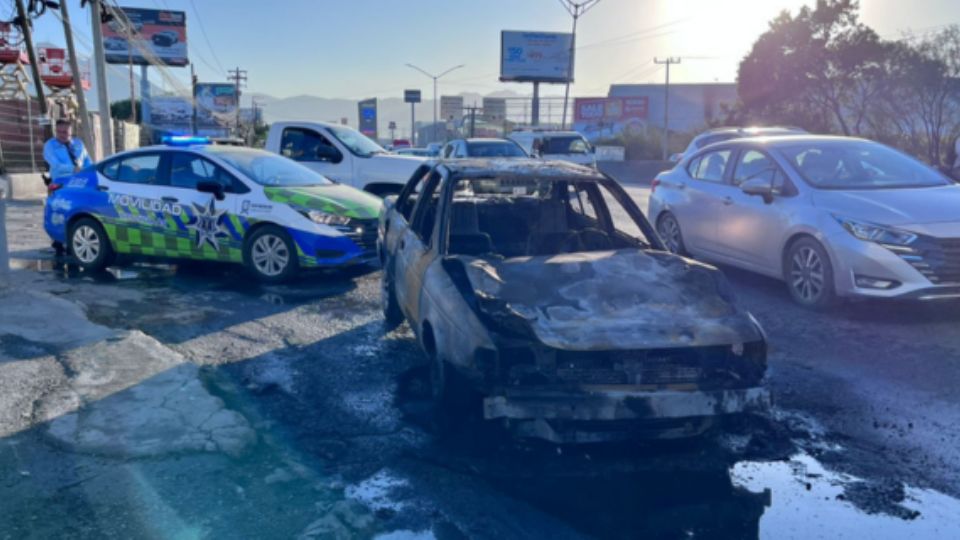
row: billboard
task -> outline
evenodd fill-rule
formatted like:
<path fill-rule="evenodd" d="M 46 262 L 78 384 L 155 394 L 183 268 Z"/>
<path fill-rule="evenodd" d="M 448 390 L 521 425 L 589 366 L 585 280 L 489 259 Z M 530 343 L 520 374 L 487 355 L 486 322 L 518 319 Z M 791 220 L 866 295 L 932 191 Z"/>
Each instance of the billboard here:
<path fill-rule="evenodd" d="M 151 97 L 150 102 L 150 121 L 149 125 L 155 129 L 179 133 L 190 133 L 192 129 L 192 122 L 193 108 L 190 99 L 177 96 L 168 96 L 166 97 Z"/>
<path fill-rule="evenodd" d="M 444 122 L 451 121 L 457 122 L 461 120 L 463 116 L 464 100 L 463 96 L 441 96 L 440 101 L 440 121 Z"/>
<path fill-rule="evenodd" d="M 572 72 L 571 49 L 573 38 L 572 34 L 562 33 L 514 31 L 501 31 L 501 57 L 500 80 L 506 82 L 552 82 L 559 83 L 572 82 Z"/>
<path fill-rule="evenodd" d="M 506 100 L 503 98 L 498 98 L 484 97 L 482 101 L 483 117 L 484 120 L 490 122 L 500 122 L 506 119 Z"/>
<path fill-rule="evenodd" d="M 593 140 L 606 136 L 611 136 L 626 130 L 638 129 L 643 130 L 646 126 L 646 122 L 649 112 L 649 99 L 646 95 L 638 97 L 614 97 L 574 98 L 574 129 L 585 135 L 588 139 Z"/>
<path fill-rule="evenodd" d="M 132 8 L 120 8 L 126 17 L 119 16 L 102 25 L 105 56 L 107 63 L 126 64 L 130 62 L 142 65 L 157 62 L 172 66 L 184 66 L 188 64 L 186 22 L 185 12 L 178 11 Z"/>
<path fill-rule="evenodd" d="M 358 106 L 359 131 L 368 137 L 376 140 L 377 136 L 377 101 L 375 97 L 367 100 L 359 101 Z"/>
<path fill-rule="evenodd" d="M 195 88 L 195 95 L 197 110 L 197 124 L 198 130 L 213 129 L 228 129 L 235 126 L 237 114 L 238 100 L 236 86 L 231 83 L 198 83 Z"/>

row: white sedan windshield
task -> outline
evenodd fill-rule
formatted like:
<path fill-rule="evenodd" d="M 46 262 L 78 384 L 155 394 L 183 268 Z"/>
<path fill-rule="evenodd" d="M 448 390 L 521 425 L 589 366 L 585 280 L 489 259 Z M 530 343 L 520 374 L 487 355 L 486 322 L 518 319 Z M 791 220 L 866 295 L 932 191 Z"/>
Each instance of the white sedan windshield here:
<path fill-rule="evenodd" d="M 292 160 L 266 151 L 249 149 L 228 149 L 224 147 L 216 147 L 208 150 L 242 172 L 250 179 L 261 185 L 268 186 L 296 186 L 329 185 L 332 181 L 308 168 Z"/>

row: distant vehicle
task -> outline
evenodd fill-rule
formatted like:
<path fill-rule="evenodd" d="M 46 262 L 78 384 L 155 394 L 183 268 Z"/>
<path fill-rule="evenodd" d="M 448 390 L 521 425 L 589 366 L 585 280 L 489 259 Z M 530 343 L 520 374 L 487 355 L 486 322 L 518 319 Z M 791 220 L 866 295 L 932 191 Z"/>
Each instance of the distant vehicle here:
<path fill-rule="evenodd" d="M 430 156 L 439 156 L 441 150 L 443 145 L 440 143 L 429 143 L 426 147 L 429 152 L 431 152 Z"/>
<path fill-rule="evenodd" d="M 45 209 L 44 228 L 51 238 L 64 244 L 82 268 L 94 271 L 112 263 L 115 257 L 172 260 L 190 259 L 244 264 L 255 277 L 264 282 L 281 282 L 295 275 L 300 269 L 339 266 L 376 262 L 376 225 L 381 199 L 350 187 L 337 184 L 288 159 L 261 150 L 209 145 L 207 139 L 192 137 L 172 137 L 165 144 L 118 154 L 52 185 Z"/>
<path fill-rule="evenodd" d="M 740 138 L 771 136 L 798 135 L 804 135 L 809 134 L 804 129 L 793 127 L 724 127 L 708 130 L 694 137 L 684 152 L 670 155 L 669 161 L 676 163 L 687 156 L 708 145 L 719 142 Z"/>
<path fill-rule="evenodd" d="M 425 160 L 409 155 L 390 154 L 378 144 L 358 131 L 347 126 L 324 122 L 285 121 L 272 123 L 266 140 L 265 149 L 288 157 L 334 180 L 369 192 L 379 196 L 399 192 L 410 175 Z"/>
<path fill-rule="evenodd" d="M 470 138 L 466 139 L 455 139 L 445 144 L 440 153 L 440 157 L 444 159 L 477 158 L 528 158 L 529 156 L 520 145 L 510 139 L 488 138 Z"/>
<path fill-rule="evenodd" d="M 162 31 L 152 35 L 151 39 L 154 44 L 161 47 L 171 47 L 179 41 L 179 36 L 177 32 L 173 31 Z"/>
<path fill-rule="evenodd" d="M 127 42 L 125 39 L 118 37 L 108 37 L 104 39 L 104 48 L 108 50 L 126 50 L 127 46 Z"/>
<path fill-rule="evenodd" d="M 426 148 L 412 147 L 404 148 L 397 149 L 395 153 L 399 155 L 411 156 L 424 157 L 431 157 L 435 156 Z"/>
<path fill-rule="evenodd" d="M 430 363 L 431 383 L 438 410 L 443 415 L 481 411 L 486 420 L 506 420 L 522 436 L 543 438 L 559 443 L 600 441 L 642 431 L 658 438 L 697 436 L 719 416 L 761 410 L 770 404 L 762 382 L 767 364 L 764 333 L 753 318 L 734 303 L 723 275 L 718 270 L 669 253 L 627 193 L 615 181 L 595 171 L 561 162 L 524 159 L 465 159 L 423 164 L 400 194 L 386 198 L 379 222 L 378 250 L 383 264 L 381 302 L 387 324 L 396 325 L 407 319 Z"/>
<path fill-rule="evenodd" d="M 885 145 L 863 139 L 807 135 L 735 140 L 713 144 L 686 158 L 672 170 L 660 173 L 653 183 L 648 214 L 669 250 L 750 270 L 784 280 L 795 302 L 816 309 L 828 306 L 838 297 L 863 297 L 931 300 L 960 297 L 960 187 L 936 170 Z"/>
<path fill-rule="evenodd" d="M 409 140 L 405 139 L 394 139 L 392 142 L 392 146 L 394 149 L 407 148 L 411 147 L 412 145 Z"/>
<path fill-rule="evenodd" d="M 518 143 L 528 155 L 545 159 L 566 161 L 596 168 L 596 161 L 595 150 L 582 134 L 575 131 L 553 131 L 534 129 L 515 131 L 511 133 L 508 138 Z"/>

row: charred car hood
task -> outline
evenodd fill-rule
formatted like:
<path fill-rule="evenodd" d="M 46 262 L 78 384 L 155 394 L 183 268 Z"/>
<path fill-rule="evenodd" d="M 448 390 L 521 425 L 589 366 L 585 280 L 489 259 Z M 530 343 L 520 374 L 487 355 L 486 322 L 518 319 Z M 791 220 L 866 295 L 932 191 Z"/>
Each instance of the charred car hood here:
<path fill-rule="evenodd" d="M 750 316 L 735 305 L 723 276 L 714 268 L 667 253 L 631 249 L 497 260 L 464 256 L 456 256 L 463 264 L 477 300 L 477 308 L 485 318 L 505 327 L 526 328 L 545 346 L 568 350 L 646 349 L 741 344 L 762 339 L 761 332 Z"/>

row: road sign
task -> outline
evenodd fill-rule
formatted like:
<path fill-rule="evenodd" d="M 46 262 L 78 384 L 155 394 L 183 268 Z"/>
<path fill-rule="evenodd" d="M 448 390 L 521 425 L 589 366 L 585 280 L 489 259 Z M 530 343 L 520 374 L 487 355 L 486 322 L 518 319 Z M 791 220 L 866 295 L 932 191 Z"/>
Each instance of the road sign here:
<path fill-rule="evenodd" d="M 408 89 L 404 91 L 404 102 L 409 103 L 421 103 L 421 91 L 418 89 Z"/>

